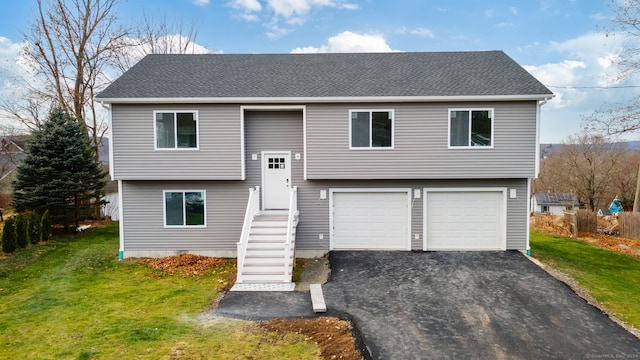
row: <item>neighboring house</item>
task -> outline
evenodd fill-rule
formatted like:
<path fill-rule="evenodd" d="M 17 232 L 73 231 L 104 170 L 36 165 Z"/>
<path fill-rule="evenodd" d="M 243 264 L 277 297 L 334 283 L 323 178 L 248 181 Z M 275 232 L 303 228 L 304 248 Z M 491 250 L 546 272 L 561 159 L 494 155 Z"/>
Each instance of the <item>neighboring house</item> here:
<path fill-rule="evenodd" d="M 251 265 L 260 273 L 271 262 L 282 263 L 282 259 L 259 260 L 270 251 L 284 253 L 290 263 L 294 243 L 296 257 L 314 257 L 332 250 L 528 250 L 529 181 L 538 173 L 539 108 L 554 94 L 501 51 L 432 53 L 148 55 L 103 91 L 96 99 L 109 107 L 111 120 L 111 175 L 119 182 L 121 257 L 164 256 L 185 252 L 239 257 L 239 283 L 248 279 L 241 271 Z"/>
<path fill-rule="evenodd" d="M 535 213 L 549 213 L 555 215 L 562 215 L 563 211 L 577 209 L 579 206 L 579 202 L 576 196 L 572 193 L 535 193 L 532 198 L 532 208 Z"/>
<path fill-rule="evenodd" d="M 10 184 L 10 180 L 14 172 L 24 156 L 24 150 L 26 147 L 26 143 L 29 138 L 27 135 L 16 135 L 14 136 L 6 136 L 0 137 L 0 183 L 3 191 L 7 191 Z"/>

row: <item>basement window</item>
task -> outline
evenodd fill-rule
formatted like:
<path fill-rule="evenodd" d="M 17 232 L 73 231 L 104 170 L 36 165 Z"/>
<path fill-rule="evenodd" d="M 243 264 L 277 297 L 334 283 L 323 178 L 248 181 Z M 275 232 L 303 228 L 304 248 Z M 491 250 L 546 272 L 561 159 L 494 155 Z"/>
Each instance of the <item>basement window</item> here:
<path fill-rule="evenodd" d="M 163 191 L 164 199 L 164 209 L 165 227 L 202 227 L 206 226 L 205 190 L 192 191 L 170 190 Z"/>

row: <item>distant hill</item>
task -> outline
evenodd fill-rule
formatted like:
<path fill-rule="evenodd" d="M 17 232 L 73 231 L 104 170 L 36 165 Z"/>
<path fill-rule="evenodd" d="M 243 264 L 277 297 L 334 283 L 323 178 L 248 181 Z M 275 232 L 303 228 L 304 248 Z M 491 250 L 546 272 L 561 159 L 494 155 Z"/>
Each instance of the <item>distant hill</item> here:
<path fill-rule="evenodd" d="M 547 157 L 553 154 L 558 152 L 562 149 L 565 144 L 552 144 L 546 143 L 548 144 L 540 144 L 540 157 L 542 158 Z M 615 143 L 626 147 L 627 150 L 632 151 L 640 151 L 640 141 L 631 141 L 627 142 L 623 142 Z"/>

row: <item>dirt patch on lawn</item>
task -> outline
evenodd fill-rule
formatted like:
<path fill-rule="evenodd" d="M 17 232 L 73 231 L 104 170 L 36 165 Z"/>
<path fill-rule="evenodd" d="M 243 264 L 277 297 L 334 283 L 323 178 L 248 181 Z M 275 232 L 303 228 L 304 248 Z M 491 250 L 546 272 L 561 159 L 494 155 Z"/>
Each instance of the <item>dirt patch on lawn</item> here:
<path fill-rule="evenodd" d="M 352 327 L 350 322 L 333 317 L 320 317 L 312 319 L 280 319 L 258 322 L 257 326 L 261 329 L 269 331 L 275 331 L 302 334 L 315 343 L 320 347 L 322 359 L 360 360 L 364 358 L 357 349 Z M 227 266 L 234 266 L 235 262 L 231 260 L 188 254 L 159 258 L 147 258 L 134 260 L 160 271 L 163 275 L 196 276 L 201 276 L 216 267 Z M 326 283 L 330 270 L 328 255 L 322 257 L 299 262 L 300 279 L 296 290 L 301 291 L 308 290 L 310 283 Z M 228 270 L 230 277 L 235 278 L 235 268 Z M 224 289 L 221 293 L 226 293 L 234 282 L 233 278 L 228 288 Z M 218 306 L 214 302 L 213 307 Z"/>
<path fill-rule="evenodd" d="M 598 246 L 604 248 L 621 253 L 637 257 L 640 257 L 640 240 L 628 239 L 610 235 L 581 232 L 579 235 L 578 239 L 585 241 Z"/>
<path fill-rule="evenodd" d="M 618 236 L 599 233 L 579 232 L 577 240 L 584 241 L 609 250 L 637 257 L 640 257 L 640 240 L 636 240 L 624 238 Z M 571 233 L 568 229 L 568 225 L 562 216 L 556 216 L 548 214 L 534 214 L 531 218 L 531 226 L 538 230 L 558 236 L 571 237 Z M 607 228 L 615 227 L 612 222 L 616 219 L 602 217 L 598 219 L 598 227 Z"/>
<path fill-rule="evenodd" d="M 364 359 L 356 347 L 354 338 L 352 334 L 352 327 L 349 322 L 332 317 L 320 317 L 313 319 L 295 319 L 291 320 L 283 319 L 276 319 L 267 321 L 259 322 L 258 326 L 264 330 L 301 334 L 305 335 L 309 340 L 314 342 L 320 347 L 322 359 L 331 359 L 360 360 Z"/>

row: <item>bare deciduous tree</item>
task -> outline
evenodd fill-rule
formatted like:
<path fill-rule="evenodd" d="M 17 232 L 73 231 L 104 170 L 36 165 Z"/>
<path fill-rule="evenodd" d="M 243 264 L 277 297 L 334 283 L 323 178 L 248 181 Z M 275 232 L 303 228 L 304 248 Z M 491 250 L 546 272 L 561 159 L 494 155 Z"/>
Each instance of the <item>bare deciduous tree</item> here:
<path fill-rule="evenodd" d="M 606 137 L 581 135 L 568 138 L 559 151 L 544 159 L 542 163 L 540 177 L 534 181 L 534 192 L 573 192 L 589 209 L 596 210 L 614 197 L 611 193 L 615 191 L 615 180 L 626 153 L 619 144 L 609 142 Z"/>
<path fill-rule="evenodd" d="M 36 71 L 36 75 L 44 84 L 39 90 L 42 98 L 48 98 L 63 108 L 79 121 L 90 136 L 96 148 L 105 130 L 105 126 L 97 119 L 93 97 L 100 88 L 106 85 L 104 70 L 115 63 L 117 56 L 127 44 L 123 41 L 129 32 L 117 24 L 115 14 L 119 0 L 37 0 L 37 13 L 25 38 L 29 45 L 24 54 Z"/>
<path fill-rule="evenodd" d="M 138 25 L 132 28 L 131 32 L 132 36 L 127 39 L 129 47 L 125 49 L 126 53 L 120 54 L 119 59 L 118 68 L 123 72 L 127 70 L 147 54 L 186 54 L 209 53 L 210 51 L 196 43 L 198 32 L 195 22 L 185 23 L 183 21 L 171 22 L 166 16 L 156 19 L 149 16 L 145 13 L 143 16 L 143 21 Z"/>
<path fill-rule="evenodd" d="M 609 35 L 615 33 L 624 37 L 623 51 L 619 54 L 617 64 L 620 70 L 619 80 L 640 74 L 640 1 L 624 1 L 610 0 L 610 5 L 614 12 L 612 27 L 607 31 Z M 598 110 L 583 119 L 587 131 L 610 135 L 617 135 L 640 130 L 640 101 L 639 97 L 633 97 L 626 103 L 611 104 L 604 109 Z M 640 212 L 640 167 L 637 172 L 633 211 Z"/>

